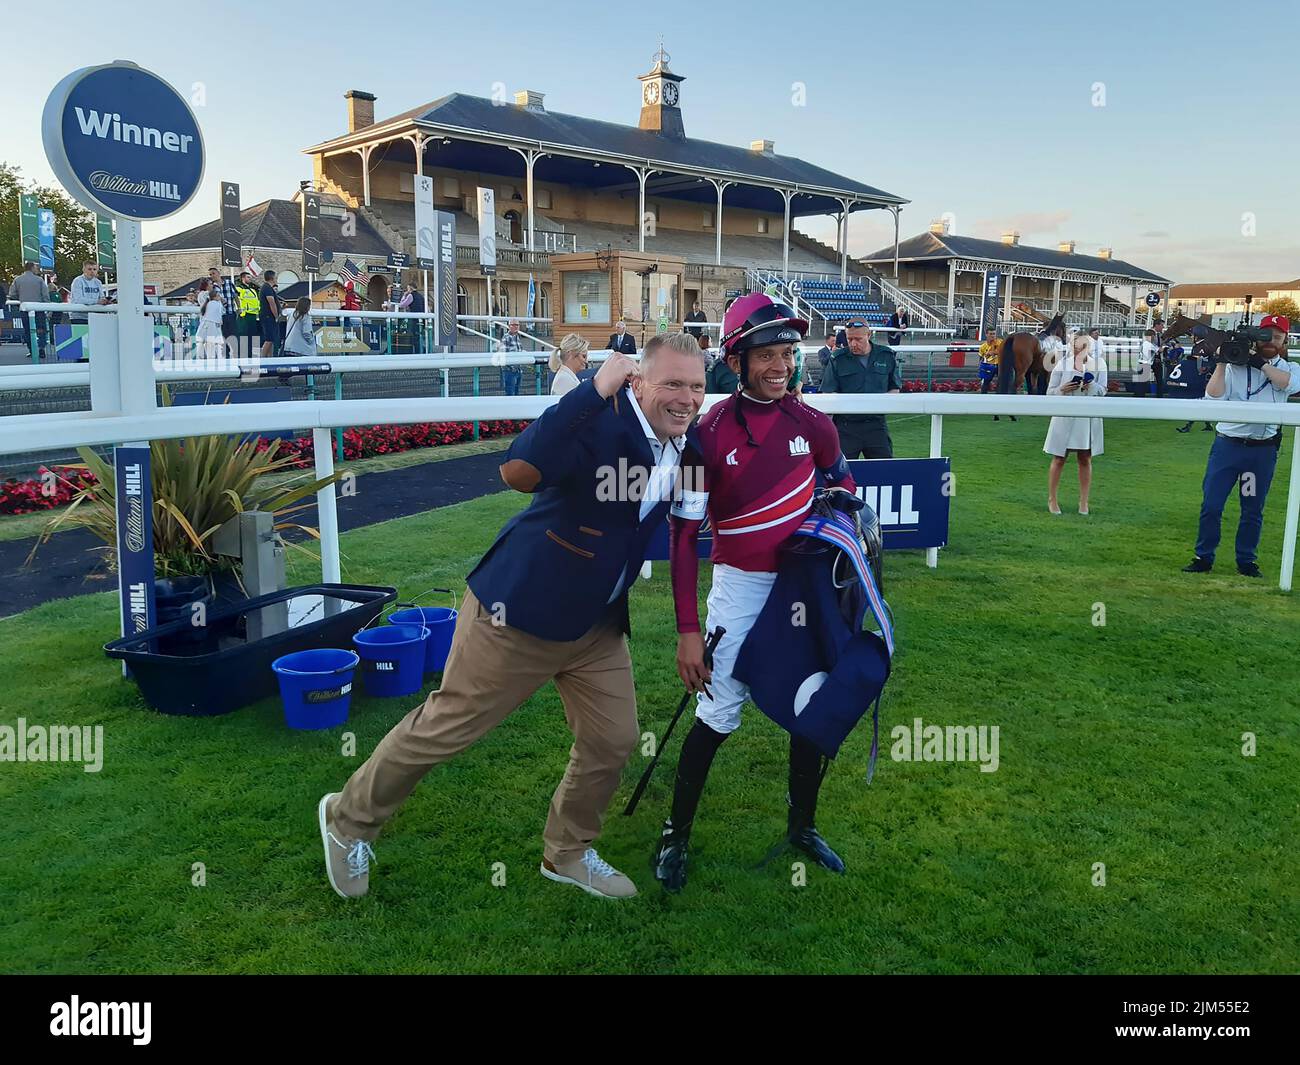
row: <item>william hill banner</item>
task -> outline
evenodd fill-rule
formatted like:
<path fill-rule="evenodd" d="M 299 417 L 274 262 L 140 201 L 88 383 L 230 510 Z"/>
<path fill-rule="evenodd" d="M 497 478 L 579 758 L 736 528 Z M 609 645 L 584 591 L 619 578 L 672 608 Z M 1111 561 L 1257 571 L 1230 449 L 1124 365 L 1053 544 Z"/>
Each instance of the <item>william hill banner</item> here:
<path fill-rule="evenodd" d="M 950 460 L 946 458 L 851 460 L 848 464 L 860 497 L 874 510 L 880 522 L 884 549 L 919 549 L 947 546 L 951 491 Z M 646 558 L 653 560 L 666 560 L 668 556 L 667 522 L 651 538 Z M 700 557 L 708 557 L 711 546 L 711 536 L 701 533 Z"/>

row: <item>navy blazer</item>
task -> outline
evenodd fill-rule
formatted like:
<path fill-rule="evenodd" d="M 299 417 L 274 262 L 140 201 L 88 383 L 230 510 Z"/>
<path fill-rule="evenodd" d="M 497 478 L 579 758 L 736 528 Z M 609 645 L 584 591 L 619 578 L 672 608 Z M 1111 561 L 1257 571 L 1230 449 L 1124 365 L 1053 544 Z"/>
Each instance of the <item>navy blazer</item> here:
<path fill-rule="evenodd" d="M 630 332 L 625 331 L 620 340 L 616 332 L 611 334 L 607 346 L 610 350 L 632 355 L 636 354 L 637 350 L 636 344 Z"/>
<path fill-rule="evenodd" d="M 643 563 L 650 538 L 667 515 L 671 500 L 659 501 L 643 522 L 640 518 L 640 502 L 621 486 L 637 483 L 619 472 L 639 468 L 648 476 L 655 462 L 642 425 L 624 389 L 609 400 L 601 398 L 592 381 L 584 381 L 542 414 L 512 444 L 499 471 L 508 486 L 535 495 L 530 505 L 508 521 L 467 579 L 470 589 L 489 612 L 502 603 L 503 623 L 537 637 L 557 641 L 577 640 L 614 610 L 624 632 L 630 632 L 626 597 Z M 687 449 L 699 450 L 694 425 L 687 432 Z M 618 581 L 627 574 L 616 602 L 608 603 Z"/>

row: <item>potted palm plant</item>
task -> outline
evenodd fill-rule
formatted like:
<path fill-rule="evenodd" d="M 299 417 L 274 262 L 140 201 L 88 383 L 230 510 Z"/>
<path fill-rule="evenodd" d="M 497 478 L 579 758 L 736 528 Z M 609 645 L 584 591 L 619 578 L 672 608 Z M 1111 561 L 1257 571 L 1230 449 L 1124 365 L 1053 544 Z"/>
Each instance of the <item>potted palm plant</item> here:
<path fill-rule="evenodd" d="M 204 596 L 226 599 L 242 597 L 243 590 L 237 561 L 217 554 L 212 541 L 222 524 L 241 512 L 259 510 L 273 513 L 277 532 L 296 530 L 319 540 L 318 530 L 292 520 L 293 515 L 311 506 L 303 501 L 339 476 L 317 479 L 307 471 L 294 471 L 295 457 L 278 455 L 279 440 L 262 449 L 256 437 L 206 436 L 151 442 L 155 574 L 159 603 L 178 610 Z M 40 545 L 65 526 L 82 526 L 101 540 L 109 568 L 115 568 L 116 524 L 114 468 L 89 448 L 79 448 L 82 461 L 63 468 L 93 475 L 91 483 L 69 482 L 76 491 L 71 504 L 47 525 L 28 559 L 29 563 Z M 285 546 L 317 557 L 302 545 L 286 539 Z"/>

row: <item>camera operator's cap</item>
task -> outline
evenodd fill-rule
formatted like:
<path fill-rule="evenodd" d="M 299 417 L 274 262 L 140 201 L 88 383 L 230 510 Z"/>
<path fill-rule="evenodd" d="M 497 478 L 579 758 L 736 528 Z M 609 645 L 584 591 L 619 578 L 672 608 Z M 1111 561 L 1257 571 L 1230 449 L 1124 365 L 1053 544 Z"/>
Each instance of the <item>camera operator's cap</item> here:
<path fill-rule="evenodd" d="M 1289 334 L 1291 325 L 1289 317 L 1284 315 L 1270 314 L 1265 316 L 1260 323 L 1260 328 L 1279 330 L 1285 334 Z"/>

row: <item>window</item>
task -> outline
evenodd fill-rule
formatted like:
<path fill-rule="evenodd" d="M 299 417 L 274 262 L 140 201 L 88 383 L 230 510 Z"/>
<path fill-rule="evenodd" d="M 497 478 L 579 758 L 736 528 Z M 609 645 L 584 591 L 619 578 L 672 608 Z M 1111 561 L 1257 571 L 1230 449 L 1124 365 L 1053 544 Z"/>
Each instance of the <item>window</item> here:
<path fill-rule="evenodd" d="M 470 311 L 469 297 L 465 285 L 457 283 L 456 290 L 457 315 L 469 315 Z"/>
<path fill-rule="evenodd" d="M 761 234 L 767 234 L 769 231 L 769 220 L 765 217 L 760 217 L 757 221 L 757 232 Z"/>
<path fill-rule="evenodd" d="M 908 270 L 905 274 L 905 284 L 909 287 L 915 287 L 916 283 L 916 272 L 913 270 Z"/>
<path fill-rule="evenodd" d="M 440 189 L 443 197 L 451 199 L 457 199 L 461 197 L 460 180 L 455 177 L 444 177 L 440 179 Z"/>
<path fill-rule="evenodd" d="M 563 290 L 564 320 L 569 323 L 607 323 L 611 321 L 610 304 L 610 275 L 604 271 L 593 270 L 589 271 L 562 271 Z"/>
<path fill-rule="evenodd" d="M 399 175 L 399 192 L 414 194 L 414 173 L 408 172 L 401 172 Z"/>
<path fill-rule="evenodd" d="M 536 202 L 536 208 L 544 210 L 549 210 L 552 206 L 552 198 L 550 189 L 540 189 L 535 187 L 534 191 Z"/>
<path fill-rule="evenodd" d="M 714 211 L 710 210 L 706 210 L 702 212 L 702 222 L 703 228 L 712 230 L 714 227 Z"/>
<path fill-rule="evenodd" d="M 277 287 L 281 290 L 298 283 L 300 279 L 298 274 L 290 270 L 278 271 L 277 278 Z"/>
<path fill-rule="evenodd" d="M 676 274 L 654 272 L 643 277 L 634 270 L 624 270 L 622 278 L 622 317 L 629 322 L 655 324 L 661 316 L 671 322 L 678 321 L 678 306 L 680 279 Z"/>

